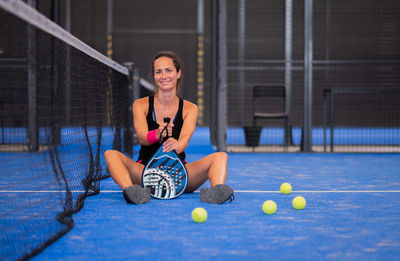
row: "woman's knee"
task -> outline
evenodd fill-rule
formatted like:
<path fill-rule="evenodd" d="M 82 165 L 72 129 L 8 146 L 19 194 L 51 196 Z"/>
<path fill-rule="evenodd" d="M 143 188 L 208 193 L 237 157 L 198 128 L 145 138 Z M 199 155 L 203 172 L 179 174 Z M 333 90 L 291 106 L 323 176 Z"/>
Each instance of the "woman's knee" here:
<path fill-rule="evenodd" d="M 228 158 L 228 157 L 227 153 L 223 152 L 217 152 L 213 154 L 215 155 L 214 156 L 215 160 L 220 161 L 222 161 L 227 162 Z"/>
<path fill-rule="evenodd" d="M 113 152 L 112 150 L 106 150 L 104 153 L 104 158 L 107 159 L 111 156 L 112 156 Z"/>
<path fill-rule="evenodd" d="M 104 153 L 104 157 L 107 161 L 108 160 L 115 156 L 118 156 L 119 152 L 115 150 L 106 150 Z"/>

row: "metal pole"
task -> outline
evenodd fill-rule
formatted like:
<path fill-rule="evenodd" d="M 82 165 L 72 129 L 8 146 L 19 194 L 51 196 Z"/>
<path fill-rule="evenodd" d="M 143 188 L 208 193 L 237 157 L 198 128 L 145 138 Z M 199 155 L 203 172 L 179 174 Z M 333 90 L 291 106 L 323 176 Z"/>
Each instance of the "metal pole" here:
<path fill-rule="evenodd" d="M 140 71 L 139 69 L 135 67 L 133 73 L 133 100 L 140 98 Z"/>
<path fill-rule="evenodd" d="M 330 84 L 329 74 L 330 72 L 330 62 L 329 64 L 330 56 L 330 45 L 331 39 L 330 35 L 331 35 L 330 31 L 331 27 L 331 2 L 330 0 L 326 0 L 326 6 L 325 10 L 326 14 L 325 36 L 325 53 L 326 71 L 326 81 L 329 86 Z"/>
<path fill-rule="evenodd" d="M 135 67 L 133 71 L 133 99 L 134 101 L 140 98 L 140 71 L 139 69 Z M 137 137 L 137 135 L 134 127 L 132 122 L 132 128 L 133 138 L 134 136 L 133 144 L 139 144 Z M 133 114 L 133 108 L 132 110 L 132 116 Z M 132 105 L 133 107 L 133 102 Z"/>
<path fill-rule="evenodd" d="M 113 22 L 112 24 L 113 16 L 113 0 L 108 0 L 107 3 L 107 7 L 106 26 L 107 44 L 107 57 L 112 58 L 112 32 Z"/>
<path fill-rule="evenodd" d="M 226 151 L 226 142 L 227 120 L 227 0 L 219 0 L 218 25 L 219 32 L 218 33 L 218 73 L 218 93 L 217 97 L 218 105 L 217 110 L 218 116 L 218 120 L 217 124 L 218 128 L 217 145 L 217 151 Z"/>
<path fill-rule="evenodd" d="M 239 125 L 244 126 L 243 119 L 244 121 L 244 115 L 243 117 L 244 110 L 245 76 L 244 66 L 245 52 L 245 46 L 246 24 L 246 0 L 239 0 L 238 5 L 239 3 L 238 10 L 238 50 L 239 72 L 239 76 L 238 74 L 239 82 L 239 120 L 240 120 Z"/>
<path fill-rule="evenodd" d="M 211 25 L 211 86 L 210 109 L 211 107 L 210 114 L 210 134 L 211 144 L 216 148 L 217 140 L 217 128 L 218 116 L 216 112 L 217 110 L 217 101 L 218 79 L 218 0 L 211 0 L 211 10 L 212 14 Z"/>
<path fill-rule="evenodd" d="M 133 124 L 133 113 L 134 91 L 134 63 L 132 62 L 127 62 L 123 64 L 128 68 L 129 75 L 128 73 L 128 91 L 127 89 L 128 102 L 127 107 L 128 105 L 128 120 L 124 127 L 123 136 L 124 152 L 128 154 L 132 159 L 133 155 L 133 136 L 134 131 Z"/>
<path fill-rule="evenodd" d="M 38 151 L 39 147 L 38 137 L 37 114 L 37 90 L 36 86 L 37 68 L 37 62 L 36 58 L 37 54 L 36 37 L 36 28 L 32 25 L 28 24 L 27 31 L 28 46 L 27 57 L 28 85 L 28 130 L 27 128 L 28 135 L 27 139 L 28 149 L 29 152 L 33 152 Z M 29 0 L 28 4 L 34 8 L 36 8 L 36 0 Z"/>
<path fill-rule="evenodd" d="M 71 0 L 65 0 L 65 29 L 66 31 L 71 32 Z"/>
<path fill-rule="evenodd" d="M 65 63 L 66 70 L 66 74 L 65 72 L 66 78 L 65 82 L 66 86 L 66 123 L 68 126 L 71 122 L 71 54 L 70 45 L 66 45 L 66 65 Z M 65 27 L 66 31 L 71 32 L 71 0 L 66 0 L 65 5 Z"/>
<path fill-rule="evenodd" d="M 291 140 L 291 133 L 287 134 L 287 131 L 291 132 L 291 119 L 290 115 L 291 109 L 291 100 L 292 78 L 292 32 L 293 34 L 292 25 L 292 21 L 293 11 L 292 13 L 293 0 L 286 0 L 285 5 L 285 88 L 286 92 L 285 105 L 285 110 L 288 117 L 288 126 L 286 126 L 285 135 L 285 144 L 290 146 Z"/>
<path fill-rule="evenodd" d="M 66 58 L 65 62 L 65 66 L 66 70 L 65 74 L 66 80 L 65 78 L 66 94 L 66 116 L 65 114 L 66 119 L 66 123 L 67 125 L 71 124 L 71 52 L 70 47 L 68 44 L 66 47 L 66 53 L 65 58 Z"/>
<path fill-rule="evenodd" d="M 198 117 L 198 124 L 203 126 L 204 120 L 204 0 L 197 0 L 197 34 L 198 39 L 197 62 L 197 95 Z"/>
<path fill-rule="evenodd" d="M 106 26 L 106 39 L 107 41 L 106 54 L 108 58 L 112 59 L 113 52 L 112 49 L 112 22 L 113 4 L 113 0 L 107 0 L 107 5 Z M 113 96 L 114 98 L 112 87 L 111 80 L 111 71 L 110 69 L 108 76 L 108 84 L 109 88 L 107 91 L 107 102 L 106 100 L 108 111 L 112 113 L 114 109 L 113 106 Z M 107 113 L 107 117 L 106 118 L 107 124 L 113 124 L 116 122 L 110 122 L 112 121 L 110 113 Z"/>
<path fill-rule="evenodd" d="M 313 0 L 305 0 L 304 11 L 304 70 L 304 152 L 312 152 L 312 85 L 313 73 L 312 75 L 313 67 L 313 16 Z"/>
<path fill-rule="evenodd" d="M 59 68 L 58 57 L 59 59 L 59 53 L 58 46 L 60 46 L 59 41 L 53 37 L 51 45 L 52 47 L 51 76 L 51 82 L 53 89 L 53 114 L 52 139 L 52 145 L 56 145 L 60 144 L 61 140 L 61 127 L 62 121 L 60 113 L 60 99 L 59 97 L 60 93 Z M 52 0 L 51 16 L 51 20 L 56 24 L 60 24 L 60 0 Z"/>
<path fill-rule="evenodd" d="M 329 107 L 330 113 L 329 115 L 330 123 L 333 123 L 333 113 L 332 109 L 334 105 L 333 103 L 334 95 L 334 91 L 332 90 L 332 86 L 330 78 L 330 72 L 331 68 L 330 63 L 330 50 L 331 34 L 330 29 L 331 31 L 331 0 L 326 0 L 326 10 L 325 8 L 326 15 L 325 36 L 325 60 L 326 64 L 325 77 L 325 81 L 327 85 L 327 87 L 331 90 L 329 98 Z M 333 151 L 333 125 L 330 125 L 330 147 L 332 153 Z M 324 152 L 326 151 L 326 147 L 324 143 Z"/>

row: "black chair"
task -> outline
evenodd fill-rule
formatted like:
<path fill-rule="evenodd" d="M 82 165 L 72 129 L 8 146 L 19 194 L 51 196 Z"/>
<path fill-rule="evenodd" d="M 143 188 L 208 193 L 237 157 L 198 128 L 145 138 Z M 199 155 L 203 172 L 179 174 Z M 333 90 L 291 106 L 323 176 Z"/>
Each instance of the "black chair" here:
<path fill-rule="evenodd" d="M 290 144 L 292 144 L 292 140 L 291 129 L 289 125 L 289 117 L 286 111 L 286 95 L 284 86 L 274 85 L 268 86 L 254 86 L 252 92 L 252 102 L 253 106 L 252 110 L 253 126 L 257 126 L 257 120 L 262 119 L 268 119 L 272 120 L 277 119 L 281 119 L 283 123 L 284 133 L 284 146 L 286 147 Z M 275 106 L 268 106 L 267 101 L 277 105 Z"/>

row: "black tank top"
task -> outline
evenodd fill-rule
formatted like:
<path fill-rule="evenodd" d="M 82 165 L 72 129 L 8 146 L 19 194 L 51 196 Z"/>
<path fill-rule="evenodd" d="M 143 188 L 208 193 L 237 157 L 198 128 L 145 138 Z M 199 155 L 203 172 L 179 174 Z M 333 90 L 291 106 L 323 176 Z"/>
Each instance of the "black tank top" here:
<path fill-rule="evenodd" d="M 138 161 L 145 165 L 146 165 L 151 158 L 157 150 L 161 145 L 161 142 L 156 143 L 148 146 L 142 145 L 141 146 L 139 153 Z M 174 125 L 172 133 L 172 137 L 178 140 L 179 138 L 183 123 L 183 119 L 182 115 L 183 109 L 183 99 L 179 97 L 179 107 L 177 112 L 173 121 Z M 147 125 L 149 131 L 156 129 L 158 129 L 159 125 L 156 120 L 154 108 L 154 96 L 149 96 L 149 106 L 148 113 L 146 117 Z M 178 155 L 182 161 L 185 161 L 186 155 L 184 151 Z"/>

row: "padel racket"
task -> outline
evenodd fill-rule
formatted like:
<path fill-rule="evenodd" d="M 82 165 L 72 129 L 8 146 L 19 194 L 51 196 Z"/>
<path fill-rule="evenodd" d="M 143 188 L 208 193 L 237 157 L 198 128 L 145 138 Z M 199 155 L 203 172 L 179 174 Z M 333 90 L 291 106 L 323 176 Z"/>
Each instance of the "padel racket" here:
<path fill-rule="evenodd" d="M 188 179 L 187 176 L 187 171 L 185 166 L 175 151 L 163 152 L 163 146 L 161 145 L 145 167 L 142 174 L 142 183 L 144 188 L 149 187 L 151 192 L 152 197 L 160 199 L 171 199 L 180 196 L 186 189 Z M 161 142 L 163 142 L 169 137 L 167 127 L 162 130 L 167 132 L 166 139 Z M 170 118 L 164 118 L 164 122 L 168 124 L 170 122 Z"/>

